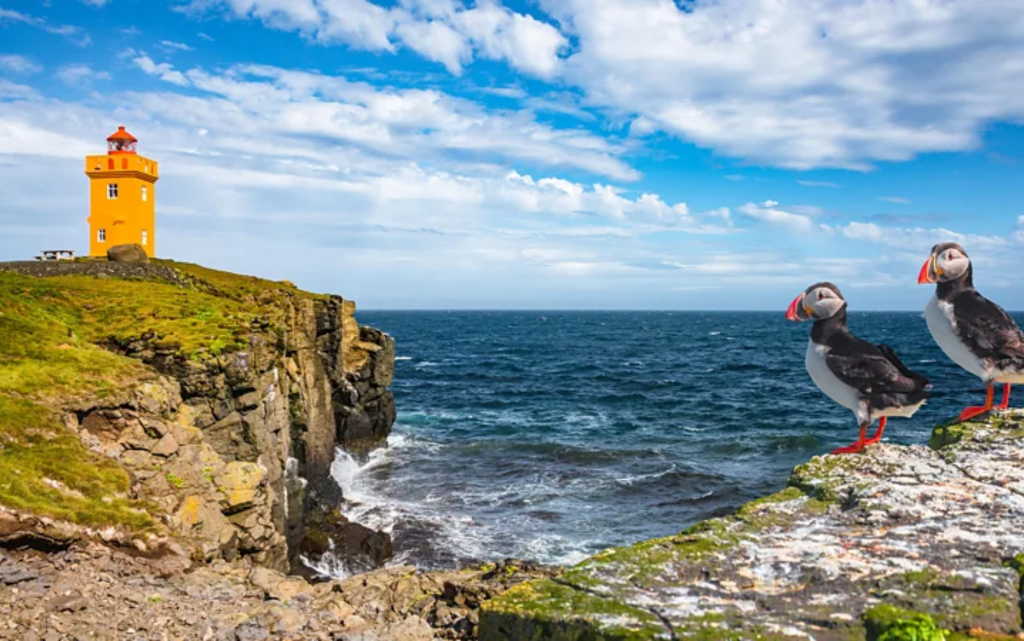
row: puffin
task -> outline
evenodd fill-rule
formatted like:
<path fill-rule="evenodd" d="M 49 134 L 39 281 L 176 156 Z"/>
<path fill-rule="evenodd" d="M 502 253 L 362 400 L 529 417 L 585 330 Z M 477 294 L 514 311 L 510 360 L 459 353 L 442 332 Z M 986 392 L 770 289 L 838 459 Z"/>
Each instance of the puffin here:
<path fill-rule="evenodd" d="M 851 445 L 834 450 L 832 454 L 848 454 L 861 452 L 866 446 L 881 441 L 889 416 L 911 417 L 929 398 L 928 390 L 931 386 L 927 378 L 908 369 L 889 346 L 872 344 L 853 335 L 847 327 L 847 302 L 833 283 L 821 282 L 810 286 L 792 301 L 786 313 L 787 321 L 814 321 L 805 357 L 806 370 L 817 387 L 834 401 L 854 412 L 860 429 L 859 439 Z M 879 426 L 874 436 L 867 439 L 867 429 L 878 418 Z"/>
<path fill-rule="evenodd" d="M 945 243 L 934 246 L 918 277 L 918 284 L 937 284 L 935 293 L 926 306 L 924 316 L 931 335 L 947 357 L 967 371 L 979 377 L 987 388 L 984 406 L 969 406 L 959 416 L 959 421 L 965 421 L 995 409 L 1005 410 L 1009 407 L 1011 384 L 1024 384 L 1024 334 L 1014 321 L 1000 306 L 984 297 L 974 288 L 972 263 L 964 248 L 956 243 Z M 1002 403 L 993 409 L 995 383 L 1005 383 Z"/>

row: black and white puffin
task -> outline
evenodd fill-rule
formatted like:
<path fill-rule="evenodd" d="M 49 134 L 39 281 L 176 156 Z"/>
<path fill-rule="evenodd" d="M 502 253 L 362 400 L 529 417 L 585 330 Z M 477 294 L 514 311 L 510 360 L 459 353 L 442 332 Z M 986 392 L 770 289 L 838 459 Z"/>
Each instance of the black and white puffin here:
<path fill-rule="evenodd" d="M 1008 409 L 1011 384 L 1024 384 L 1024 334 L 1009 315 L 998 305 L 979 294 L 973 284 L 973 269 L 970 259 L 964 249 L 956 243 L 943 243 L 935 246 L 919 274 L 918 284 L 937 283 L 936 292 L 927 305 L 924 316 L 933 338 L 947 356 L 964 369 L 980 378 L 987 387 L 985 406 L 969 406 L 960 415 L 959 420 L 964 421 L 985 413 L 993 409 L 995 383 L 1005 383 L 1003 402 L 995 409 L 1004 410 Z"/>
<path fill-rule="evenodd" d="M 837 449 L 832 454 L 856 453 L 881 440 L 889 416 L 911 417 L 928 399 L 929 381 L 923 376 L 908 369 L 888 345 L 874 345 L 853 335 L 847 327 L 847 303 L 836 286 L 823 281 L 810 286 L 791 303 L 785 317 L 793 321 L 815 320 L 806 353 L 806 369 L 817 387 L 837 403 L 853 411 L 858 421 L 860 432 L 858 440 L 849 446 Z M 867 439 L 867 429 L 876 419 L 880 419 L 878 430 L 872 438 Z"/>

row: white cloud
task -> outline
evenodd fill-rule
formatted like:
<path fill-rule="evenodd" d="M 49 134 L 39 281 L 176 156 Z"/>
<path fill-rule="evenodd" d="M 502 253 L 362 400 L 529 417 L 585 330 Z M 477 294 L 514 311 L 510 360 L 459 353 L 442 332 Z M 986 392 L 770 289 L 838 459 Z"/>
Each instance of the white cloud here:
<path fill-rule="evenodd" d="M 30 58 L 21 55 L 9 54 L 4 55 L 0 55 L 0 72 L 5 72 L 23 75 L 37 73 L 42 70 L 42 67 Z"/>
<path fill-rule="evenodd" d="M 74 86 L 86 86 L 97 80 L 111 80 L 110 73 L 103 71 L 94 71 L 88 64 L 73 64 L 61 67 L 55 74 L 56 77 L 66 84 Z"/>
<path fill-rule="evenodd" d="M 740 212 L 753 219 L 782 227 L 790 231 L 800 233 L 806 233 L 814 230 L 814 223 L 810 217 L 806 215 L 794 213 L 777 208 L 779 203 L 769 200 L 761 204 L 747 203 L 739 208 Z"/>
<path fill-rule="evenodd" d="M 1024 81 L 1024 12 L 1004 0 L 883 2 L 875 0 L 818 0 L 810 2 L 764 2 L 753 0 L 675 3 L 664 0 L 541 0 L 541 4 L 575 37 L 575 46 L 561 76 L 585 90 L 591 103 L 642 121 L 646 130 L 659 129 L 727 156 L 792 168 L 835 167 L 862 169 L 877 161 L 900 161 L 927 152 L 968 150 L 977 147 L 986 123 L 1024 119 L 1024 94 L 1016 90 Z"/>
<path fill-rule="evenodd" d="M 838 183 L 822 181 L 817 181 L 797 180 L 798 184 L 809 187 L 834 188 L 833 189 L 842 187 Z"/>
<path fill-rule="evenodd" d="M 183 9 L 189 13 L 204 13 L 219 10 L 238 16 L 259 19 L 272 28 L 298 31 L 307 37 L 326 44 L 340 43 L 372 51 L 395 52 L 398 45 L 404 45 L 426 58 L 444 65 L 450 72 L 457 74 L 476 57 L 506 61 L 517 70 L 540 77 L 553 77 L 560 64 L 559 54 L 569 45 L 567 39 L 553 26 L 528 15 L 513 12 L 493 0 L 479 0 L 472 8 L 449 0 L 405 0 L 397 6 L 384 6 L 364 0 L 193 0 Z"/>
<path fill-rule="evenodd" d="M 166 63 L 155 63 L 152 59 L 145 55 L 140 55 L 133 60 L 138 67 L 146 73 L 152 75 L 156 76 L 165 81 L 181 86 L 188 86 L 189 82 L 181 72 L 175 70 L 172 64 Z"/>
<path fill-rule="evenodd" d="M 79 27 L 69 25 L 53 24 L 43 19 L 30 15 L 0 7 L 0 26 L 4 23 L 20 23 L 32 26 L 57 35 L 65 36 L 77 44 L 84 46 L 92 43 L 90 39 Z"/>
<path fill-rule="evenodd" d="M 160 47 L 166 51 L 183 51 L 188 52 L 195 51 L 193 47 L 186 44 L 167 40 L 164 40 L 159 43 Z"/>
<path fill-rule="evenodd" d="M 234 67 L 221 74 L 211 74 L 197 68 L 182 72 L 167 63 L 158 64 L 143 54 L 133 59 L 142 70 L 177 85 L 190 86 L 220 97 L 212 100 L 173 94 L 140 96 L 138 106 L 172 122 L 180 122 L 194 129 L 206 127 L 213 131 L 247 132 L 251 136 L 261 135 L 269 147 L 281 136 L 288 140 L 282 149 L 291 149 L 297 144 L 315 157 L 321 144 L 354 144 L 371 153 L 422 161 L 438 153 L 455 153 L 479 159 L 500 158 L 551 167 L 571 167 L 620 180 L 635 180 L 641 175 L 618 157 L 624 150 L 608 140 L 582 130 L 554 128 L 538 123 L 530 112 L 494 114 L 469 101 L 434 90 L 402 89 L 379 89 L 363 83 L 351 82 L 344 78 L 254 65 Z"/>
<path fill-rule="evenodd" d="M 1010 243 L 1001 236 L 990 236 L 962 233 L 942 228 L 927 229 L 923 228 L 905 228 L 881 226 L 874 223 L 852 222 L 838 228 L 846 238 L 877 243 L 892 247 L 912 250 L 919 247 L 922 251 L 929 249 L 936 244 L 944 242 L 956 242 L 968 247 L 984 250 L 997 250 L 1008 247 Z"/>
<path fill-rule="evenodd" d="M 7 99 L 37 99 L 40 97 L 36 91 L 29 86 L 11 82 L 0 77 L 0 98 Z"/>
<path fill-rule="evenodd" d="M 101 8 L 110 3 L 112 0 L 81 0 L 86 4 L 90 5 L 94 7 Z"/>
<path fill-rule="evenodd" d="M 878 198 L 878 200 L 895 204 L 909 204 L 912 202 L 908 199 L 903 197 L 891 196 L 883 196 Z"/>
<path fill-rule="evenodd" d="M 588 188 L 580 184 L 556 178 L 545 178 L 537 180 L 513 171 L 506 176 L 505 185 L 498 190 L 501 196 L 525 211 L 565 214 L 592 214 L 615 220 L 626 220 L 668 227 L 684 228 L 690 231 L 713 232 L 723 232 L 727 229 L 704 223 L 690 213 L 685 203 L 666 204 L 658 194 L 643 193 L 634 198 L 624 198 L 622 190 L 609 185 L 595 184 Z"/>

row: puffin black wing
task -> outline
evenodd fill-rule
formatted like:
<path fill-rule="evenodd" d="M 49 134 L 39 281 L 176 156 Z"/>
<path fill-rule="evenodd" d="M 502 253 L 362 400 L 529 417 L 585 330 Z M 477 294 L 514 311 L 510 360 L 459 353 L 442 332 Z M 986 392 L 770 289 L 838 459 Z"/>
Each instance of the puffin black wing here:
<path fill-rule="evenodd" d="M 979 358 L 987 359 L 997 364 L 1014 364 L 1019 367 L 1024 367 L 1024 334 L 1009 315 L 998 305 L 982 296 L 975 289 L 967 289 L 958 293 L 952 301 L 957 333 L 962 342 Z"/>
<path fill-rule="evenodd" d="M 837 378 L 866 395 L 886 393 L 907 394 L 924 390 L 930 384 L 924 377 L 909 370 L 896 356 L 892 349 L 886 345 L 877 346 L 848 334 L 832 342 L 831 349 L 826 358 L 826 365 Z"/>

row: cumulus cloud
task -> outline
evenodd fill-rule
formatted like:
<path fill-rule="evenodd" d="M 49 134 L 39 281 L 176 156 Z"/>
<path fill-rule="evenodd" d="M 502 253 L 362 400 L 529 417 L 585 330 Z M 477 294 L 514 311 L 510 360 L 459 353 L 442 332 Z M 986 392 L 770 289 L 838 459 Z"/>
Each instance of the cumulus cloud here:
<path fill-rule="evenodd" d="M 13 54 L 0 55 L 0 72 L 4 72 L 22 75 L 37 73 L 42 70 L 42 67 L 31 59 L 25 56 Z"/>
<path fill-rule="evenodd" d="M 66 84 L 74 86 L 86 86 L 97 80 L 110 80 L 111 76 L 108 72 L 102 71 L 94 71 L 88 64 L 73 64 L 61 67 L 55 74 L 56 77 Z"/>
<path fill-rule="evenodd" d="M 991 236 L 962 233 L 942 228 L 907 228 L 883 226 L 868 222 L 852 222 L 837 229 L 848 239 L 872 242 L 896 248 L 913 250 L 914 248 L 929 249 L 936 244 L 944 242 L 956 242 L 965 246 L 985 250 L 997 250 L 1009 247 L 1010 242 L 1000 236 Z"/>
<path fill-rule="evenodd" d="M 156 76 L 165 81 L 181 86 L 186 86 L 190 83 L 181 72 L 175 70 L 172 64 L 166 63 L 155 63 L 152 59 L 145 55 L 141 55 L 133 59 L 133 62 L 143 71 L 148 74 Z"/>
<path fill-rule="evenodd" d="M 378 88 L 341 77 L 286 70 L 269 66 L 243 65 L 215 74 L 196 68 L 181 72 L 169 63 L 157 63 L 145 55 L 135 54 L 134 62 L 142 70 L 175 85 L 189 86 L 220 98 L 211 100 L 178 94 L 140 96 L 138 104 L 155 115 L 196 128 L 260 134 L 270 147 L 281 137 L 288 139 L 281 149 L 304 148 L 306 157 L 318 158 L 321 145 L 310 144 L 310 140 L 357 145 L 369 153 L 420 160 L 439 153 L 454 153 L 482 158 L 500 158 L 551 167 L 571 167 L 620 180 L 635 180 L 641 175 L 617 156 L 626 151 L 603 137 L 574 129 L 559 129 L 538 123 L 530 112 L 493 114 L 475 103 L 434 90 Z"/>
<path fill-rule="evenodd" d="M 327 44 L 341 43 L 372 51 L 395 52 L 399 46 L 405 46 L 426 58 L 444 65 L 451 73 L 460 74 L 464 66 L 477 57 L 508 62 L 514 69 L 540 77 L 552 77 L 560 65 L 560 54 L 568 45 L 568 41 L 556 27 L 528 15 L 513 12 L 493 0 L 481 0 L 470 7 L 462 3 L 448 0 L 405 0 L 396 6 L 386 6 L 364 0 L 297 0 L 293 2 L 278 0 L 193 0 L 183 9 L 188 13 L 199 14 L 220 11 L 237 16 L 259 19 L 272 28 L 297 31 L 312 39 Z"/>
<path fill-rule="evenodd" d="M 1002 0 L 886 2 L 871 0 L 823 0 L 812 2 L 761 2 L 754 0 L 676 3 L 659 0 L 541 0 L 541 4 L 574 38 L 574 51 L 565 63 L 564 78 L 585 90 L 590 102 L 635 118 L 643 132 L 661 130 L 728 156 L 793 168 L 832 167 L 864 169 L 876 161 L 900 161 L 928 152 L 969 150 L 977 146 L 986 123 L 1024 118 L 1024 95 L 1014 89 L 1024 83 L 1024 67 L 1016 63 L 1024 54 L 1024 14 Z"/>
<path fill-rule="evenodd" d="M 38 99 L 39 95 L 33 88 L 22 84 L 16 83 L 0 78 L 0 98 L 7 99 Z"/>
<path fill-rule="evenodd" d="M 740 212 L 753 219 L 782 227 L 793 232 L 804 233 L 812 231 L 815 227 L 814 222 L 809 216 L 784 210 L 778 208 L 779 203 L 771 200 L 759 204 L 747 203 L 739 208 Z"/>

